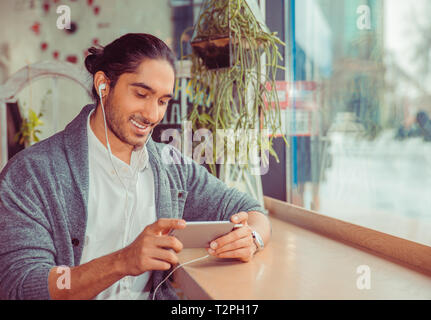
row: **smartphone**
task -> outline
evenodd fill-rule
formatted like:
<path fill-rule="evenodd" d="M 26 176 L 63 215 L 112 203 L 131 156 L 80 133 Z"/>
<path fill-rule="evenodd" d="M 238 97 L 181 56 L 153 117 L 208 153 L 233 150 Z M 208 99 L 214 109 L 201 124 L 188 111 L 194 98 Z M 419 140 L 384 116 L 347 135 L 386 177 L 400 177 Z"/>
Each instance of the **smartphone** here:
<path fill-rule="evenodd" d="M 169 233 L 179 239 L 182 243 L 184 248 L 209 248 L 210 242 L 232 231 L 237 228 L 243 226 L 240 224 L 235 224 L 229 221 L 194 221 L 190 222 L 186 222 L 186 227 L 183 229 L 174 229 Z"/>

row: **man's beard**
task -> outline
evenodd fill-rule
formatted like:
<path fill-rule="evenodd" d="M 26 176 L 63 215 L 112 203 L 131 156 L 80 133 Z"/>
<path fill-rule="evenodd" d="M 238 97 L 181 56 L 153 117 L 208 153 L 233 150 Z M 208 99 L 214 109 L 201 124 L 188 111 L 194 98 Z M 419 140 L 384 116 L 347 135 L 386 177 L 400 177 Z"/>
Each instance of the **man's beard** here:
<path fill-rule="evenodd" d="M 107 126 L 112 133 L 121 141 L 133 147 L 134 150 L 139 150 L 144 146 L 146 139 L 140 139 L 132 137 L 129 126 L 130 121 L 133 117 L 130 118 L 121 114 L 120 108 L 113 105 L 112 100 L 109 93 L 105 103 L 106 105 L 105 109 Z M 149 137 L 147 135 L 147 140 Z"/>

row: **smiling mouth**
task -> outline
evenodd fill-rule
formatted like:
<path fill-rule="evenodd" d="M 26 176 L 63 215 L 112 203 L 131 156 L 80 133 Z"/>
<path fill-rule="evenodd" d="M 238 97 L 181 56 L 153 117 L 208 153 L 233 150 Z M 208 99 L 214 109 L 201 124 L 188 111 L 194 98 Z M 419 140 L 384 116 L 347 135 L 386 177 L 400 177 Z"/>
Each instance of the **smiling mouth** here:
<path fill-rule="evenodd" d="M 134 120 L 131 120 L 132 123 L 137 127 L 141 129 L 146 129 L 150 126 L 146 125 L 141 124 Z"/>
<path fill-rule="evenodd" d="M 151 128 L 151 125 L 144 125 L 132 119 L 130 121 L 133 126 L 138 134 L 143 135 L 148 134 Z"/>

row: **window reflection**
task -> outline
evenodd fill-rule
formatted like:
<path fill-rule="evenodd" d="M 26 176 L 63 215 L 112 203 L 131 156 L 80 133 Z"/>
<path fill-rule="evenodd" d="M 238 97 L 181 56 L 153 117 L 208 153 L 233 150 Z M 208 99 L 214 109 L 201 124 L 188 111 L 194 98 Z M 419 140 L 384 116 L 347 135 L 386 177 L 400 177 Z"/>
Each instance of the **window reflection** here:
<path fill-rule="evenodd" d="M 424 0 L 408 2 L 401 0 L 373 0 L 365 1 L 343 0 L 298 0 L 289 2 L 295 13 L 294 19 L 289 22 L 292 29 L 292 49 L 294 58 L 290 68 L 294 82 L 289 91 L 289 105 L 284 112 L 286 134 L 290 135 L 291 174 L 290 183 L 291 202 L 322 213 L 426 244 L 431 244 L 427 230 L 431 225 L 431 68 L 431 22 L 428 18 L 431 13 L 431 2 Z"/>

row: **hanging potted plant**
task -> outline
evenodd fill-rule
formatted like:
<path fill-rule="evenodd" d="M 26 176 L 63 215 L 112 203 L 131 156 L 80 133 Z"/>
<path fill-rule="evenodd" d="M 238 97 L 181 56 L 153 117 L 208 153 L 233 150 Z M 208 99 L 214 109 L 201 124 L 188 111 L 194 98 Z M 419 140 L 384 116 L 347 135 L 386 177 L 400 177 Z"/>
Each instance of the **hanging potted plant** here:
<path fill-rule="evenodd" d="M 278 45 L 286 45 L 273 33 L 269 32 L 263 21 L 256 0 L 208 0 L 202 4 L 198 21 L 194 28 L 191 44 L 193 49 L 191 54 L 185 57 L 191 60 L 191 87 L 195 97 L 192 109 L 188 116 L 188 120 L 192 122 L 192 130 L 205 128 L 214 134 L 220 129 L 232 129 L 236 132 L 251 132 L 249 130 L 258 130 L 261 134 L 266 128 L 271 134 L 269 143 L 266 147 L 261 144 L 262 139 L 256 140 L 261 150 L 264 146 L 270 154 L 279 162 L 278 157 L 272 146 L 272 142 L 275 135 L 281 133 L 281 115 L 275 83 L 277 70 L 284 68 L 277 62 L 283 59 L 278 49 Z M 213 144 L 213 159 L 218 159 L 223 150 L 216 150 L 214 141 L 207 141 Z M 223 179 L 217 172 L 215 163 L 207 163 L 211 172 Z M 238 143 L 235 150 L 236 158 L 238 157 L 239 149 Z M 236 167 L 249 168 L 247 164 Z M 288 140 L 282 135 L 286 145 Z M 207 149 L 202 148 L 202 154 Z M 267 162 L 269 159 L 260 159 Z"/>
<path fill-rule="evenodd" d="M 199 17 L 191 43 L 194 52 L 201 58 L 203 62 L 209 70 L 233 66 L 234 53 L 231 51 L 238 48 L 239 43 L 241 48 L 252 49 L 248 40 L 256 40 L 259 47 L 259 37 L 264 34 L 257 35 L 254 27 L 259 29 L 270 35 L 261 15 L 256 2 L 248 0 L 234 1 L 207 1 L 203 3 Z M 237 28 L 244 28 L 249 18 L 252 18 L 255 25 L 249 28 L 250 33 L 248 34 L 247 30 L 241 30 Z M 252 33 L 255 39 L 247 39 Z M 249 50 L 245 50 L 249 58 L 254 58 L 249 55 Z M 243 63 L 247 63 L 243 56 Z"/>

